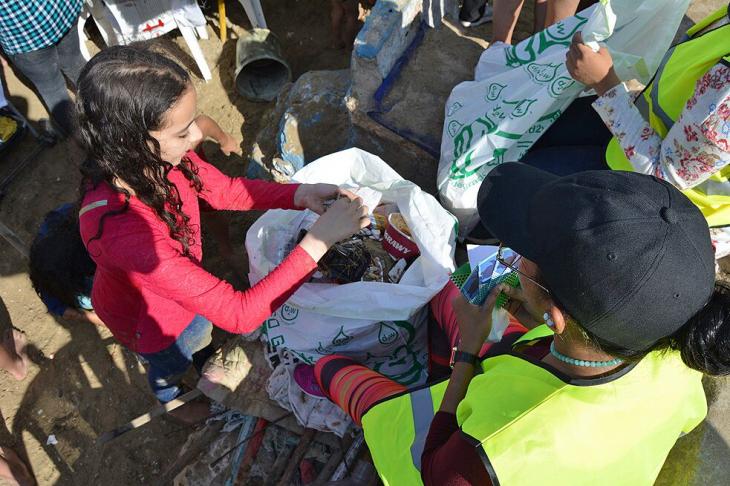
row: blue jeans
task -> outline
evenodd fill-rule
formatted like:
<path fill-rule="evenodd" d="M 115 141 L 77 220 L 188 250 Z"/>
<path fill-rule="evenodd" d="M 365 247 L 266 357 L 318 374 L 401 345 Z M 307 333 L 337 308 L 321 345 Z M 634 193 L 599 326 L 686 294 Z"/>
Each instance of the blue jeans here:
<path fill-rule="evenodd" d="M 148 363 L 148 381 L 153 392 L 161 403 L 166 403 L 178 397 L 182 393 L 178 385 L 191 365 L 195 366 L 196 370 L 200 373 L 205 362 L 213 353 L 211 344 L 212 323 L 203 316 L 197 315 L 190 323 L 171 346 L 156 353 L 139 353 Z"/>
<path fill-rule="evenodd" d="M 82 69 L 86 63 L 81 52 L 75 23 L 71 28 L 57 44 L 48 47 L 25 53 L 14 54 L 9 56 L 12 63 L 35 87 L 52 118 L 67 136 L 74 132 L 73 113 L 73 104 L 68 94 L 64 74 L 71 84 L 75 87 Z"/>
<path fill-rule="evenodd" d="M 591 104 L 597 97 L 593 96 L 576 99 L 539 139 L 520 161 L 559 176 L 565 176 L 575 173 L 590 170 L 608 170 L 605 158 L 606 147 L 611 138 L 611 134 Z"/>

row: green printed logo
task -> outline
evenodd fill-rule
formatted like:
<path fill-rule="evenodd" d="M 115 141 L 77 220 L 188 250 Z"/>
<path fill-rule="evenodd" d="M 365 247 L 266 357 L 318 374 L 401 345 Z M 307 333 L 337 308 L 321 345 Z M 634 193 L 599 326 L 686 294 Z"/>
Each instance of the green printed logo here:
<path fill-rule="evenodd" d="M 505 104 L 510 105 L 515 105 L 511 112 L 510 116 L 514 118 L 519 118 L 524 116 L 529 113 L 530 106 L 538 100 L 535 99 L 524 99 L 526 100 L 512 101 L 505 101 Z"/>
<path fill-rule="evenodd" d="M 549 63 L 545 64 L 533 63 L 525 67 L 526 71 L 533 80 L 539 83 L 547 83 L 553 80 L 557 74 L 557 70 L 560 65 L 558 64 Z"/>
<path fill-rule="evenodd" d="M 299 311 L 298 309 L 285 304 L 280 308 L 280 314 L 283 320 L 290 322 L 296 319 L 298 315 Z"/>
<path fill-rule="evenodd" d="M 273 351 L 276 351 L 278 347 L 283 345 L 285 343 L 285 339 L 284 336 L 280 335 L 272 338 L 271 337 L 269 341 Z"/>
<path fill-rule="evenodd" d="M 460 102 L 454 102 L 449 108 L 447 112 L 447 116 L 450 117 L 460 110 L 463 106 Z"/>
<path fill-rule="evenodd" d="M 560 76 L 553 80 L 549 87 L 549 91 L 550 95 L 556 98 L 560 97 L 562 93 L 576 82 L 572 78 L 564 76 Z"/>
<path fill-rule="evenodd" d="M 448 132 L 449 134 L 452 138 L 456 136 L 463 124 L 458 122 L 459 121 L 452 120 L 448 125 Z"/>
<path fill-rule="evenodd" d="M 398 331 L 386 322 L 381 322 L 378 334 L 378 339 L 381 344 L 386 345 L 391 344 L 396 341 L 397 337 L 399 336 Z"/>
<path fill-rule="evenodd" d="M 486 100 L 490 101 L 494 101 L 498 99 L 502 91 L 506 86 L 498 83 L 491 83 L 488 88 L 486 98 Z"/>
<path fill-rule="evenodd" d="M 332 341 L 332 346 L 343 346 L 347 345 L 351 340 L 352 342 L 353 337 L 348 335 L 344 332 L 344 326 L 341 327 L 338 333 Z"/>

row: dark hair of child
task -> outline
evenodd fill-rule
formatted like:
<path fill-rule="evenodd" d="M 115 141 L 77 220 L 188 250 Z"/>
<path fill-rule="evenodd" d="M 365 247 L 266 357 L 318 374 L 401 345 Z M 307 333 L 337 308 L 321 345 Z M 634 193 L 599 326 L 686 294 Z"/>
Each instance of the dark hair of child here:
<path fill-rule="evenodd" d="M 78 309 L 78 296 L 88 293 L 88 279 L 93 277 L 96 266 L 89 256 L 81 239 L 76 208 L 63 212 L 56 210 L 47 214 L 42 228 L 32 243 L 29 256 L 29 275 L 36 293 L 54 297 L 69 308 Z"/>

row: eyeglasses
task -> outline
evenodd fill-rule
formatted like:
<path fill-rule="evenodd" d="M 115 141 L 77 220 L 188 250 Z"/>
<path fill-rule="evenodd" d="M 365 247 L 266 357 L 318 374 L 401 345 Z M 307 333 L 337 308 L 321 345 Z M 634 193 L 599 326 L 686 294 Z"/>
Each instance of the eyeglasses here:
<path fill-rule="evenodd" d="M 551 294 L 549 290 L 533 278 L 520 271 L 517 267 L 517 264 L 522 257 L 513 251 L 512 255 L 506 258 L 503 255 L 504 246 L 500 243 L 497 254 L 496 259 L 499 263 L 520 275 L 528 280 L 545 292 L 549 297 Z"/>

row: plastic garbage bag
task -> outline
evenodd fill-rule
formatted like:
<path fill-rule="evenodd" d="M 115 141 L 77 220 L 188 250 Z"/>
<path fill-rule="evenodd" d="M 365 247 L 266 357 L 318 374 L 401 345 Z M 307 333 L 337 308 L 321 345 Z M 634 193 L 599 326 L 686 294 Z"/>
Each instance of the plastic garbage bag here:
<path fill-rule="evenodd" d="M 565 65 L 565 56 L 573 35 L 580 30 L 584 41 L 597 50 L 599 43 L 604 43 L 611 53 L 617 73 L 622 80 L 637 79 L 646 84 L 657 68 L 672 40 L 690 0 L 604 0 L 599 3 L 538 33 L 514 46 L 496 45 L 484 51 L 475 69 L 475 80 L 461 83 L 455 87 L 446 103 L 437 183 L 442 203 L 460 220 L 459 236 L 465 236 L 477 223 L 476 200 L 479 187 L 489 171 L 502 162 L 519 160 L 568 106 L 584 90 L 584 86 L 572 80 Z"/>
<path fill-rule="evenodd" d="M 365 186 L 381 192 L 383 203 L 395 203 L 405 219 L 421 253 L 405 272 L 398 284 L 378 282 L 358 282 L 340 285 L 320 283 L 306 283 L 264 323 L 264 333 L 272 348 L 283 347 L 290 350 L 305 363 L 312 364 L 325 355 L 344 354 L 407 386 L 425 382 L 427 367 L 427 305 L 431 298 L 443 288 L 453 270 L 456 220 L 435 199 L 412 183 L 403 179 L 380 158 L 358 149 L 350 149 L 329 155 L 311 163 L 296 173 L 292 180 L 299 182 L 323 182 L 352 187 Z M 268 256 L 280 254 L 270 245 L 274 241 L 285 242 L 295 237 L 302 211 L 269 210 L 251 226 L 246 237 L 246 247 L 250 263 L 250 280 L 253 285 L 266 276 L 276 265 Z M 289 228 L 290 235 L 274 237 L 270 228 Z"/>

